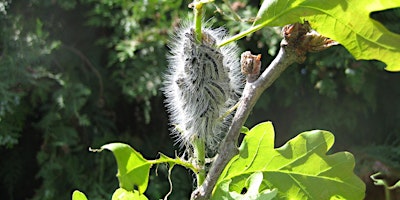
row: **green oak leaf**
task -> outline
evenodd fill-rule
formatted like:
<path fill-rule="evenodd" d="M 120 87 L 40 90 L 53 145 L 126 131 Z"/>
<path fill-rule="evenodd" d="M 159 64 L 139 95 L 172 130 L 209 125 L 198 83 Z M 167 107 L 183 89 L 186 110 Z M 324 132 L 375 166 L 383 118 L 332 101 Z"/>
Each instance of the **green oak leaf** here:
<path fill-rule="evenodd" d="M 336 0 L 332 1 L 310 0 L 265 0 L 262 4 L 257 15 L 257 20 L 250 29 L 247 34 L 260 29 L 265 26 L 281 26 L 305 20 L 309 21 L 311 27 L 321 34 L 338 42 L 344 46 L 356 59 L 379 60 L 387 64 L 386 70 L 393 71 L 400 71 L 400 64 L 397 58 L 400 58 L 400 35 L 389 31 L 379 22 L 369 17 L 372 12 L 385 10 L 393 8 L 400 7 L 400 1 L 388 0 Z"/>
<path fill-rule="evenodd" d="M 75 190 L 72 195 L 72 200 L 88 200 L 85 194 L 77 190 Z"/>
<path fill-rule="evenodd" d="M 101 146 L 101 149 L 106 149 L 112 151 L 116 159 L 118 167 L 118 171 L 117 176 L 119 180 L 120 187 L 128 191 L 133 191 L 137 189 L 142 195 L 146 190 L 148 185 L 149 175 L 149 171 L 152 165 L 149 161 L 145 159 L 142 155 L 127 144 L 119 143 L 112 143 Z"/>
<path fill-rule="evenodd" d="M 318 130 L 301 133 L 279 148 L 274 148 L 274 132 L 272 123 L 266 122 L 258 125 L 251 129 L 246 135 L 239 149 L 239 154 L 230 161 L 219 178 L 214 189 L 213 195 L 221 195 L 220 191 L 226 191 L 226 183 L 229 182 L 228 192 L 233 192 L 240 193 L 244 188 L 248 189 L 247 181 L 252 174 L 261 172 L 264 178 L 258 190 L 263 191 L 270 189 L 277 189 L 278 193 L 275 199 L 353 199 L 351 200 L 363 199 L 365 190 L 365 185 L 353 172 L 355 163 L 354 158 L 349 152 L 341 152 L 330 155 L 326 155 L 327 151 L 331 148 L 334 142 L 334 137 L 330 132 Z"/>
<path fill-rule="evenodd" d="M 118 171 L 117 175 L 119 182 L 120 188 L 113 194 L 113 199 L 130 199 L 134 196 L 136 200 L 138 194 L 141 199 L 147 199 L 143 194 L 146 190 L 148 185 L 149 177 L 149 172 L 152 165 L 163 164 L 163 163 L 168 164 L 170 169 L 169 172 L 170 173 L 175 165 L 180 165 L 186 168 L 191 170 L 195 173 L 198 173 L 198 170 L 193 164 L 178 157 L 174 158 L 171 158 L 161 153 L 159 158 L 154 160 L 147 160 L 138 152 L 127 144 L 119 143 L 111 143 L 102 146 L 99 150 L 91 149 L 91 151 L 96 152 L 100 152 L 106 149 L 111 151 L 116 159 L 118 167 Z M 168 178 L 170 179 L 170 175 Z M 172 184 L 171 189 L 172 191 Z"/>
<path fill-rule="evenodd" d="M 136 190 L 132 191 L 128 191 L 122 188 L 118 188 L 114 193 L 112 197 L 112 200 L 148 200 L 148 199 L 145 195 L 138 193 L 140 192 Z"/>

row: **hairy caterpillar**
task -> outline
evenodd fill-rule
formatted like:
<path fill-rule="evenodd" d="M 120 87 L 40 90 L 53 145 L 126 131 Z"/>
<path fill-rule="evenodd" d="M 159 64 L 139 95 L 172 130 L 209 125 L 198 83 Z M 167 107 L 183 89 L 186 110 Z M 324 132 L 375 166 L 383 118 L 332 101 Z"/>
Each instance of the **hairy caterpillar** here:
<path fill-rule="evenodd" d="M 217 148 L 216 143 L 220 141 L 224 135 L 231 121 L 231 115 L 222 120 L 221 118 L 227 111 L 231 107 L 236 104 L 241 94 L 241 90 L 243 86 L 243 78 L 240 72 L 240 67 L 238 55 L 238 49 L 235 44 L 230 44 L 220 48 L 215 45 L 227 35 L 223 28 L 213 29 L 206 27 L 202 27 L 202 42 L 196 42 L 194 29 L 192 24 L 187 24 L 180 27 L 174 35 L 170 45 L 169 68 L 165 78 L 163 90 L 166 97 L 166 106 L 170 116 L 170 122 L 174 127 L 172 133 L 178 143 L 183 147 L 190 151 L 193 140 L 199 138 L 205 142 L 206 148 L 210 152 L 214 152 Z"/>

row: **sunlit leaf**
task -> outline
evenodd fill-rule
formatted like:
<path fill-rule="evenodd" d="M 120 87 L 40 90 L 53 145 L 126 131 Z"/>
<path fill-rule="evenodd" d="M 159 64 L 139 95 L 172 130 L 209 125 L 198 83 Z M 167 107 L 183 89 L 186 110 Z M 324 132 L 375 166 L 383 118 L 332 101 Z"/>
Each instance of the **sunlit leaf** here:
<path fill-rule="evenodd" d="M 400 65 L 396 58 L 400 57 L 400 35 L 391 32 L 380 23 L 369 17 L 371 13 L 377 11 L 400 7 L 400 1 L 386 0 L 340 0 L 330 1 L 308 0 L 265 0 L 261 6 L 257 16 L 257 20 L 254 24 L 254 31 L 266 26 L 281 26 L 306 20 L 311 24 L 312 28 L 316 29 L 319 33 L 336 41 L 345 46 L 356 59 L 379 60 L 387 64 L 386 69 L 390 71 L 400 71 Z"/>
<path fill-rule="evenodd" d="M 87 198 L 85 194 L 77 190 L 76 189 L 73 193 L 72 198 L 72 200 L 87 200 Z"/>
<path fill-rule="evenodd" d="M 142 195 L 147 188 L 148 184 L 149 176 L 149 171 L 151 167 L 151 163 L 145 159 L 144 159 L 142 155 L 127 144 L 119 143 L 112 143 L 108 144 L 102 146 L 101 149 L 106 149 L 112 151 L 116 159 L 118 167 L 118 172 L 117 176 L 119 180 L 120 187 L 128 191 L 138 190 Z"/>
<path fill-rule="evenodd" d="M 114 193 L 112 197 L 112 200 L 148 200 L 148 199 L 145 195 L 141 194 L 136 190 L 132 191 L 128 191 L 122 188 L 118 188 Z"/>
<path fill-rule="evenodd" d="M 262 191 L 259 191 L 259 188 L 263 180 L 263 173 L 259 172 L 256 172 L 251 175 L 247 178 L 246 185 L 247 191 L 242 191 L 243 194 L 233 191 L 227 193 L 226 191 L 229 191 L 229 187 L 232 181 L 233 180 L 228 180 L 220 184 L 222 186 L 218 188 L 218 189 L 214 194 L 212 199 L 233 200 L 269 200 L 274 199 L 277 194 L 277 190 L 276 189 L 270 190 L 271 189 L 266 189 Z"/>
<path fill-rule="evenodd" d="M 327 151 L 331 148 L 334 142 L 334 137 L 330 132 L 317 130 L 302 133 L 288 142 L 280 148 L 274 148 L 274 132 L 272 124 L 268 122 L 258 125 L 250 130 L 245 137 L 240 147 L 239 155 L 235 156 L 225 168 L 217 183 L 214 195 L 220 195 L 219 191 L 224 189 L 226 183 L 230 182 L 228 193 L 233 192 L 240 193 L 244 190 L 250 190 L 246 183 L 248 179 L 252 174 L 261 172 L 264 178 L 258 190 L 263 191 L 267 189 L 277 189 L 278 193 L 276 199 L 353 199 L 351 200 L 363 199 L 365 190 L 365 184 L 352 172 L 355 164 L 353 156 L 347 152 L 341 152 L 330 155 L 326 155 Z"/>

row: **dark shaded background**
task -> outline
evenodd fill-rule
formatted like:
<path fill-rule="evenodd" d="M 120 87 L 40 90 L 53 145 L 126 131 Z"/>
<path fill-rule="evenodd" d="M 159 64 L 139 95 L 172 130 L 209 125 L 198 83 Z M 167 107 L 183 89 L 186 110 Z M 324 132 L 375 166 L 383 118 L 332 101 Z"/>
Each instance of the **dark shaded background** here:
<path fill-rule="evenodd" d="M 73 190 L 78 189 L 87 194 L 90 199 L 110 199 L 112 192 L 119 186 L 115 176 L 117 167 L 111 153 L 96 154 L 88 151 L 89 147 L 97 148 L 106 143 L 120 141 L 130 144 L 147 158 L 156 158 L 158 151 L 173 156 L 177 150 L 169 136 L 167 115 L 163 105 L 163 96 L 159 90 L 165 69 L 169 35 L 182 20 L 191 14 L 186 1 L 163 2 L 159 1 L 85 0 L 44 1 L 34 0 L 19 1 L 0 0 L 0 192 L 0 199 L 70 199 Z M 306 63 L 291 66 L 261 98 L 246 124 L 249 128 L 260 122 L 269 120 L 273 122 L 276 130 L 276 145 L 280 146 L 300 132 L 315 129 L 324 129 L 335 133 L 336 141 L 332 152 L 345 150 L 353 153 L 357 159 L 356 172 L 367 184 L 367 199 L 384 199 L 382 187 L 372 185 L 368 175 L 378 171 L 384 172 L 387 180 L 393 182 L 399 180 L 400 136 L 400 74 L 384 71 L 384 65 L 377 61 L 357 61 L 340 45 L 319 53 L 309 54 Z M 278 29 L 264 29 L 237 42 L 241 49 L 263 54 L 264 67 L 271 61 L 276 52 L 280 39 Z M 215 13 L 215 6 L 207 5 L 206 19 L 214 15 L 211 21 L 215 27 L 224 26 L 233 34 L 247 28 L 250 24 L 232 21 L 226 5 L 216 2 L 228 14 Z M 174 190 L 170 199 L 187 199 L 194 185 L 191 175 L 188 170 L 177 167 L 173 172 Z M 161 199 L 169 190 L 166 166 L 159 166 L 157 176 L 152 172 L 149 188 L 146 195 L 151 199 Z M 371 14 L 373 18 L 381 22 L 392 31 L 400 33 L 400 8 Z M 246 19 L 256 16 L 258 2 L 232 1 L 232 5 L 239 15 Z"/>

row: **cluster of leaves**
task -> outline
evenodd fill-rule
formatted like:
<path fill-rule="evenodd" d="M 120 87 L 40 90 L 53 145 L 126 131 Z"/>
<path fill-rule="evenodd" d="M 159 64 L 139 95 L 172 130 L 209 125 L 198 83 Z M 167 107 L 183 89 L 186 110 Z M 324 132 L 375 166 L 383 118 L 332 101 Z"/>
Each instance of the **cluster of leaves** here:
<path fill-rule="evenodd" d="M 36 3 L 33 1 L 28 3 L 9 2 L 7 13 L 2 16 L 1 52 L 2 56 L 0 63 L 1 76 L 4 81 L 1 86 L 2 96 L 1 100 L 2 106 L 1 137 L 1 145 L 10 149 L 2 149 L 2 154 L 8 154 L 12 152 L 19 152 L 13 157 L 6 157 L 2 158 L 1 176 L 3 180 L 1 184 L 5 191 L 3 198 L 14 199 L 24 198 L 18 195 L 33 195 L 34 190 L 38 190 L 34 199 L 54 199 L 60 191 L 68 192 L 68 187 L 82 179 L 82 175 L 91 173 L 87 168 L 90 163 L 83 165 L 79 160 L 86 156 L 72 157 L 86 148 L 83 140 L 79 134 L 80 129 L 93 128 L 94 120 L 89 118 L 84 109 L 90 97 L 92 89 L 89 80 L 79 80 L 79 76 L 82 72 L 80 59 L 76 57 L 61 57 L 59 53 L 67 53 L 62 50 L 62 43 L 54 38 L 46 29 L 51 28 L 52 24 L 42 22 L 53 20 L 42 17 Z M 20 194 L 16 192 L 23 182 L 30 182 L 34 184 L 38 182 L 35 177 L 40 178 L 42 183 L 41 188 L 34 188 L 26 194 Z M 103 126 L 101 131 L 107 131 L 107 127 Z M 33 158 L 37 157 L 37 165 Z M 28 168 L 22 166 L 33 165 Z M 84 187 L 93 185 L 88 183 Z M 52 9 L 44 6 L 43 9 Z M 98 162 L 94 160 L 91 164 Z M 15 180 L 10 182 L 5 180 Z M 19 167 L 15 167 L 18 163 Z"/>
<path fill-rule="evenodd" d="M 179 11 L 182 10 L 182 1 L 176 1 L 172 2 L 166 1 L 125 1 L 113 0 L 109 1 L 83 0 L 84 3 L 91 5 L 91 8 L 88 13 L 89 18 L 87 24 L 93 27 L 98 27 L 110 31 L 111 35 L 108 34 L 98 39 L 97 43 L 112 50 L 108 52 L 107 59 L 107 67 L 112 67 L 112 77 L 121 88 L 123 93 L 133 100 L 140 100 L 145 105 L 143 106 L 146 122 L 150 122 L 150 98 L 157 95 L 162 81 L 161 73 L 167 65 L 165 47 L 172 29 L 171 26 L 178 26 L 178 21 Z"/>
<path fill-rule="evenodd" d="M 398 109 L 395 102 L 399 100 L 398 74 L 385 72 L 383 63 L 371 61 L 358 61 L 348 54 L 345 48 L 338 46 L 316 54 L 309 54 L 305 63 L 299 64 L 288 69 L 268 92 L 264 95 L 256 106 L 255 112 L 248 124 L 254 124 L 261 120 L 273 120 L 277 126 L 277 131 L 285 133 L 294 133 L 305 130 L 321 128 L 333 131 L 338 139 L 334 149 L 348 149 L 353 152 L 358 160 L 356 166 L 358 175 L 368 184 L 372 184 L 369 176 L 376 171 L 384 172 L 387 180 L 394 181 L 400 178 L 397 152 L 398 146 L 391 143 L 387 145 L 387 141 L 399 141 L 398 133 L 399 127 L 395 120 L 399 120 L 399 113 L 392 111 Z M 371 13 L 371 17 L 384 23 L 387 28 L 396 33 L 400 33 L 397 28 L 400 15 L 400 8 Z M 368 192 L 367 199 L 381 198 L 382 192 L 375 192 L 372 186 L 368 186 L 372 189 Z M 278 145 L 282 143 L 293 135 L 280 134 L 278 138 Z M 357 145 L 364 146 L 360 150 Z M 373 193 L 379 193 L 374 198 Z"/>
<path fill-rule="evenodd" d="M 29 27 L 22 27 L 23 20 L 21 16 L 12 16 L 2 13 L 0 22 L 2 27 L 9 27 L 1 29 L 1 46 L 0 75 L 3 81 L 0 86 L 1 99 L 0 110 L 1 127 L 3 131 L 7 133 L 0 136 L 0 144 L 11 147 L 17 143 L 29 108 L 23 107 L 22 97 L 26 95 L 33 86 L 37 84 L 37 80 L 44 78 L 57 78 L 45 69 L 38 67 L 38 70 L 34 70 L 31 65 L 33 63 L 44 58 L 47 55 L 56 47 L 56 42 L 52 46 L 45 44 L 46 34 L 41 31 L 42 22 L 38 21 L 33 21 L 31 27 L 32 32 L 25 30 Z"/>
<path fill-rule="evenodd" d="M 305 63 L 296 65 L 287 70 L 269 91 L 264 95 L 256 106 L 255 112 L 248 123 L 254 124 L 262 120 L 270 120 L 274 121 L 279 132 L 288 133 L 294 133 L 305 130 L 321 128 L 333 131 L 338 139 L 334 149 L 348 149 L 354 152 L 358 160 L 356 166 L 358 175 L 367 183 L 371 183 L 369 175 L 377 171 L 384 171 L 390 181 L 398 180 L 400 176 L 398 172 L 399 167 L 397 154 L 398 146 L 386 141 L 399 141 L 398 133 L 399 125 L 395 121 L 400 119 L 399 113 L 392 111 L 398 109 L 396 103 L 400 96 L 398 85 L 399 74 L 385 72 L 383 63 L 372 61 L 356 61 L 341 45 L 315 54 L 309 54 Z M 370 17 L 383 23 L 387 29 L 399 35 L 398 22 L 400 15 L 400 9 L 396 8 L 383 11 L 378 10 L 382 7 L 370 6 L 378 11 L 370 13 Z M 280 134 L 277 139 L 280 144 L 294 135 Z M 386 1 L 386 5 L 393 5 L 391 1 Z M 364 148 L 357 148 L 358 144 Z M 384 163 L 377 167 L 377 163 Z M 379 27 L 386 32 L 385 28 Z M 392 62 L 394 66 L 399 65 Z M 371 199 L 375 198 L 371 195 Z"/>
<path fill-rule="evenodd" d="M 159 151 L 173 153 L 172 144 L 164 142 L 169 140 L 165 116 L 153 110 L 163 110 L 162 97 L 158 95 L 162 74 L 166 66 L 166 45 L 169 34 L 182 18 L 191 15 L 187 7 L 190 1 L 134 1 L 112 0 L 19 1 L 0 0 L 0 142 L 0 169 L 0 197 L 6 199 L 20 199 L 29 197 L 35 199 L 71 199 L 68 195 L 73 189 L 78 188 L 90 195 L 91 199 L 110 199 L 110 193 L 115 187 L 115 165 L 109 155 L 94 155 L 87 152 L 87 146 L 98 146 L 116 140 L 128 141 L 145 155 L 153 156 Z M 375 62 L 356 61 L 341 47 L 336 47 L 320 54 L 311 54 L 305 63 L 290 68 L 259 102 L 248 124 L 253 124 L 260 121 L 271 120 L 277 125 L 278 144 L 294 135 L 282 135 L 317 128 L 329 129 L 334 132 L 341 149 L 356 144 L 382 143 L 390 133 L 396 141 L 398 136 L 400 113 L 392 111 L 398 110 L 398 75 L 383 73 L 383 64 Z M 238 42 L 242 50 L 250 49 L 254 52 L 263 53 L 263 64 L 271 60 L 266 54 L 275 55 L 280 37 L 274 29 L 264 29 Z M 212 16 L 216 26 L 224 25 L 233 35 L 249 28 L 252 24 L 225 20 L 235 18 L 226 5 L 218 5 L 225 13 L 219 15 L 215 6 L 209 3 L 205 18 Z M 168 169 L 160 165 L 157 176 L 149 175 L 150 184 L 146 191 L 149 199 L 159 199 L 168 192 Z M 189 195 L 192 184 L 184 170 L 178 168 L 173 171 L 174 191 L 170 198 L 183 199 Z M 258 2 L 234 1 L 231 7 L 245 20 L 254 18 L 258 8 Z M 397 31 L 399 9 L 372 14 L 393 31 Z M 392 153 L 399 149 L 392 147 L 373 158 L 381 161 L 384 154 L 390 166 L 398 165 L 399 161 Z M 249 183 L 256 183 L 258 175 L 248 177 Z M 21 193 L 19 188 L 33 188 Z M 146 122 L 158 125 L 145 127 Z"/>
<path fill-rule="evenodd" d="M 399 95 L 399 90 L 397 86 L 398 74 L 385 72 L 383 63 L 372 61 L 357 61 L 348 54 L 345 48 L 338 46 L 316 54 L 309 54 L 305 63 L 292 66 L 261 99 L 256 106 L 254 117 L 250 119 L 249 124 L 253 124 L 261 120 L 274 120 L 278 130 L 287 133 L 293 133 L 308 129 L 321 128 L 332 130 L 339 139 L 336 148 L 341 149 L 351 149 L 354 144 L 361 144 L 382 143 L 390 137 L 393 139 L 398 138 L 396 133 L 399 127 L 395 120 L 399 120 L 399 113 L 389 111 L 395 108 Z M 388 27 L 394 27 L 396 16 L 400 16 L 400 9 L 393 9 L 387 11 L 376 13 L 372 16 L 385 21 Z M 280 143 L 293 135 L 281 135 Z M 392 16 L 392 18 L 385 18 L 385 16 Z M 268 118 L 263 117 L 268 113 Z M 391 105 L 390 109 L 387 105 Z"/>
<path fill-rule="evenodd" d="M 332 147 L 334 140 L 333 135 L 326 131 L 313 131 L 301 133 L 280 148 L 274 148 L 274 132 L 272 123 L 268 122 L 260 124 L 248 131 L 241 145 L 239 154 L 231 160 L 220 177 L 211 199 L 224 199 L 228 200 L 241 199 L 289 199 L 293 198 L 300 199 L 325 199 L 332 197 L 339 199 L 362 199 L 364 195 L 365 185 L 352 171 L 355 164 L 353 156 L 347 152 L 342 152 L 331 155 L 325 153 Z M 145 194 L 148 184 L 150 168 L 154 165 L 164 163 L 168 164 L 171 171 L 175 165 L 182 165 L 196 173 L 196 167 L 189 162 L 177 158 L 173 159 L 161 154 L 159 159 L 153 160 L 147 160 L 138 152 L 128 145 L 120 143 L 111 143 L 101 147 L 100 151 L 105 149 L 112 151 L 118 164 L 118 176 L 120 188 L 115 191 L 112 200 L 148 199 Z M 87 200 L 86 196 L 79 191 L 75 191 L 72 200 Z"/>

